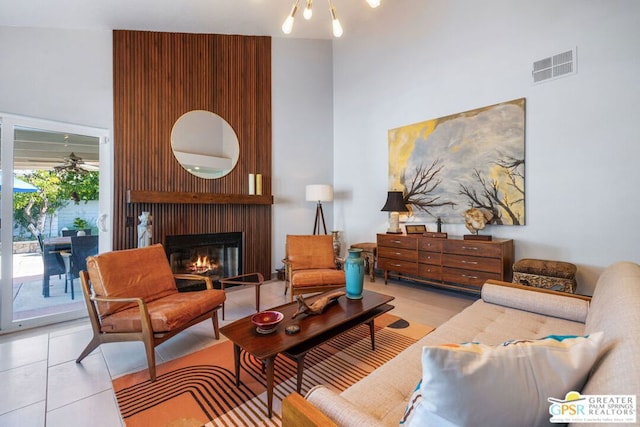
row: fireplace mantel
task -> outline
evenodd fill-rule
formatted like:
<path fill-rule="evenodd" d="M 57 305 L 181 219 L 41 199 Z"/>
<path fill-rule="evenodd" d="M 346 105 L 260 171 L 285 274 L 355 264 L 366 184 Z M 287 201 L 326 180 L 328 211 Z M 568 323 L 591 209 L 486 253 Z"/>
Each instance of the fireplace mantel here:
<path fill-rule="evenodd" d="M 189 192 L 171 192 L 153 191 L 127 190 L 127 203 L 152 203 L 175 204 L 234 204 L 257 205 L 273 205 L 273 195 L 224 194 Z"/>

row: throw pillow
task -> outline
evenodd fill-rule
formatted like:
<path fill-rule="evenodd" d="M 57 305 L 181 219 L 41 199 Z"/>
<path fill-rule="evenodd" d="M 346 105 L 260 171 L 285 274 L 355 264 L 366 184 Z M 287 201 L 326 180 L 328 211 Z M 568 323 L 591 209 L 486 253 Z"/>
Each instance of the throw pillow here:
<path fill-rule="evenodd" d="M 424 347 L 422 356 L 423 376 L 410 401 L 400 424 L 406 426 L 508 426 L 526 425 L 530 426 L 549 425 L 549 397 L 563 398 L 568 391 L 580 391 L 592 366 L 596 361 L 603 336 L 601 331 L 584 337 L 568 336 L 550 336 L 537 340 L 525 340 L 509 341 L 495 347 L 476 343 L 453 344 Z"/>

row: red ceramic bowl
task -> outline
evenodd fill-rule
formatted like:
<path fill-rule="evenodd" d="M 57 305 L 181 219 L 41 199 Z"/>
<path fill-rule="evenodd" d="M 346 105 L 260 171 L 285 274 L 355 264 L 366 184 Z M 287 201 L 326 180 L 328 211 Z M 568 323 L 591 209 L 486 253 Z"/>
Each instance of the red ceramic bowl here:
<path fill-rule="evenodd" d="M 252 316 L 251 320 L 254 325 L 261 329 L 266 330 L 275 328 L 279 322 L 280 323 L 283 320 L 284 316 L 281 312 L 275 311 L 263 311 L 256 314 Z"/>

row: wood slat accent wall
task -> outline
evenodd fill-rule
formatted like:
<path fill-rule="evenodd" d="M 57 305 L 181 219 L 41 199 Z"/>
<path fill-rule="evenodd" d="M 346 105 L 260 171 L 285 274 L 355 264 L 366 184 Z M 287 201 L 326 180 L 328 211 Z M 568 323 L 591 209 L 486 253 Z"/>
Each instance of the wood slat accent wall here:
<path fill-rule="evenodd" d="M 263 193 L 271 196 L 271 37 L 170 33 L 115 30 L 113 34 L 114 96 L 114 249 L 134 248 L 137 243 L 137 217 L 144 211 L 150 211 L 153 218 L 152 243 L 164 243 L 166 235 L 245 231 L 245 271 L 256 271 L 271 277 L 271 205 L 253 204 L 126 203 L 127 190 L 142 191 L 231 194 L 248 194 L 248 173 L 263 174 Z M 181 167 L 171 152 L 170 134 L 174 123 L 183 114 L 192 110 L 209 110 L 223 117 L 235 129 L 240 145 L 239 162 L 230 174 L 220 179 L 207 180 L 193 176 Z"/>

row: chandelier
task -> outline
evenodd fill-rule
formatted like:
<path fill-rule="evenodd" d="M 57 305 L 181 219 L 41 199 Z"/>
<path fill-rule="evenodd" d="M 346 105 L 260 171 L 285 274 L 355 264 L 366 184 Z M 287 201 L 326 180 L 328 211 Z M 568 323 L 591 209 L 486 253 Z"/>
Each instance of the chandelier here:
<path fill-rule="evenodd" d="M 336 9 L 332 0 L 328 0 L 329 10 L 332 19 L 333 33 L 334 37 L 339 37 L 343 34 L 343 30 L 337 15 Z M 282 26 L 282 30 L 285 34 L 289 34 L 292 32 L 295 15 L 297 11 L 300 0 L 295 0 L 290 13 L 286 18 Z M 313 13 L 312 8 L 313 0 L 302 0 L 306 2 L 306 6 L 303 12 L 303 17 L 307 20 L 311 19 Z M 369 5 L 373 8 L 379 7 L 381 0 L 366 0 Z"/>

